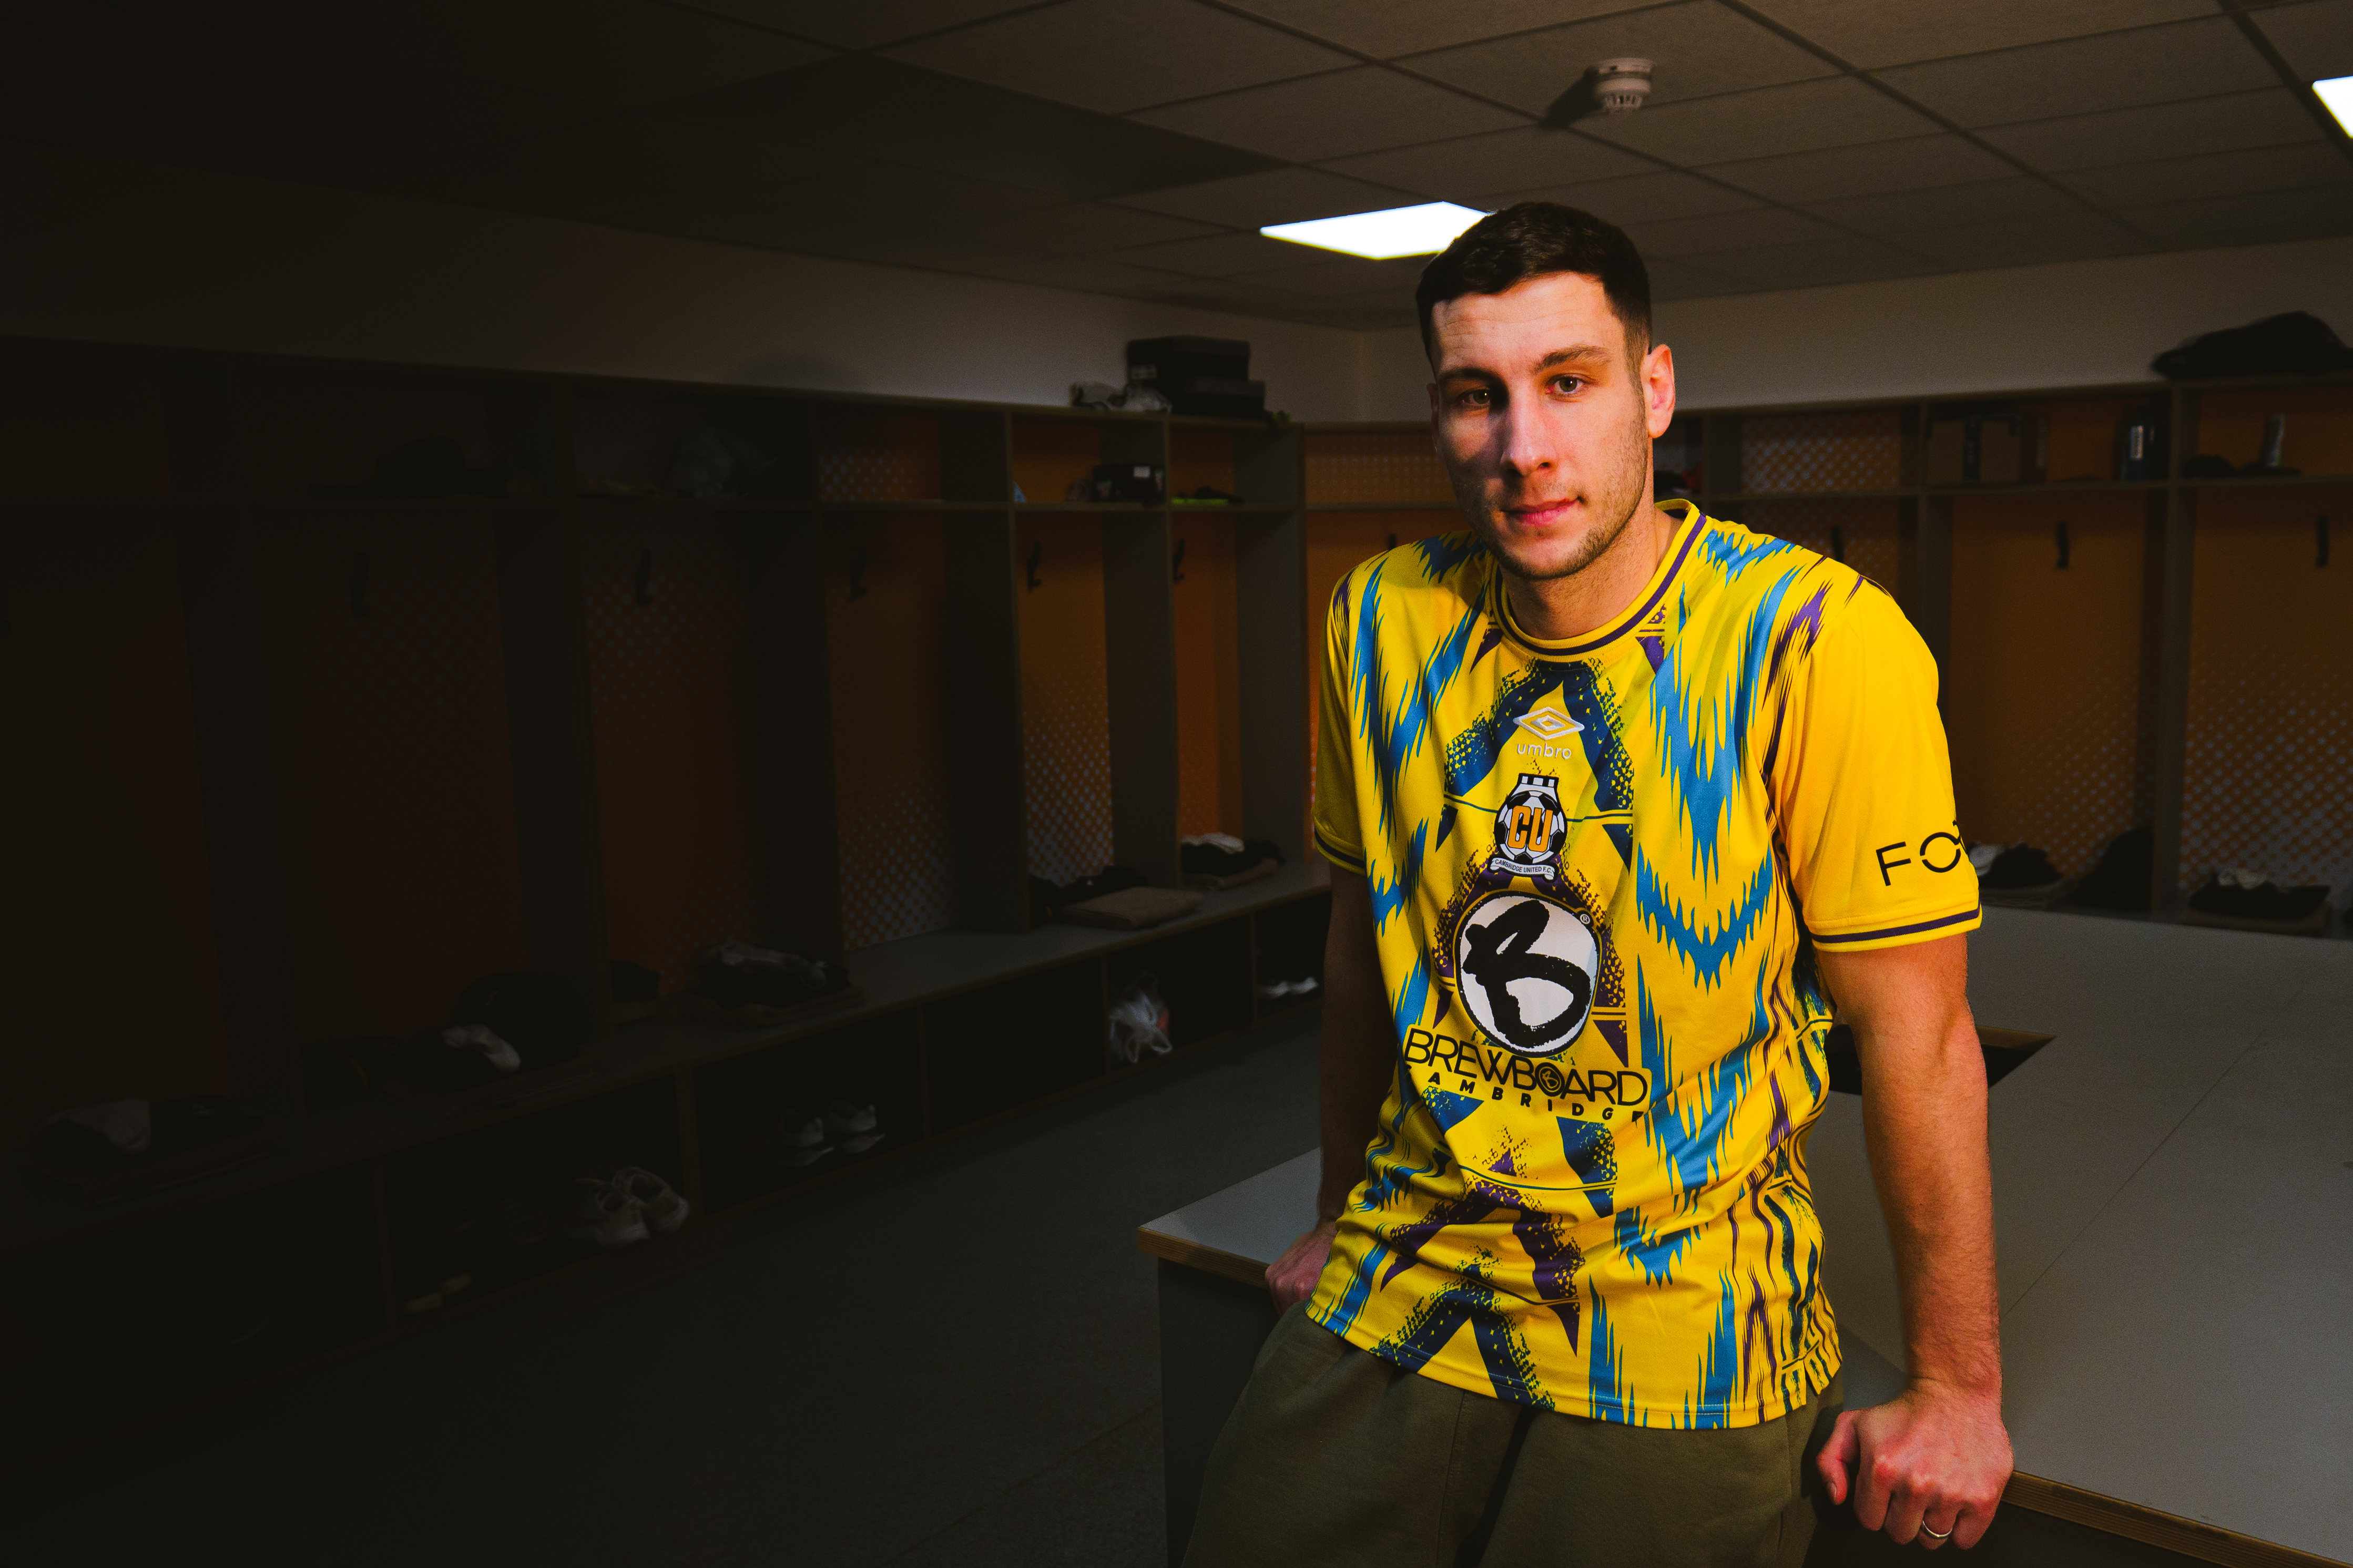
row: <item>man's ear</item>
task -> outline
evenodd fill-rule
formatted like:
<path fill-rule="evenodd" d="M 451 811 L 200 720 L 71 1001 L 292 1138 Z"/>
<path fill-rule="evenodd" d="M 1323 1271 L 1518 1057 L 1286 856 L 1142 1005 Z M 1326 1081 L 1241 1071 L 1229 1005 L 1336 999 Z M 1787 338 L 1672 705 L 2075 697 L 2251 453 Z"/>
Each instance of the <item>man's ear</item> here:
<path fill-rule="evenodd" d="M 1641 362 L 1641 387 L 1645 405 L 1646 426 L 1651 437 L 1655 439 L 1664 435 L 1672 423 L 1676 403 L 1674 370 L 1671 347 L 1662 343 L 1654 345 L 1645 354 Z"/>

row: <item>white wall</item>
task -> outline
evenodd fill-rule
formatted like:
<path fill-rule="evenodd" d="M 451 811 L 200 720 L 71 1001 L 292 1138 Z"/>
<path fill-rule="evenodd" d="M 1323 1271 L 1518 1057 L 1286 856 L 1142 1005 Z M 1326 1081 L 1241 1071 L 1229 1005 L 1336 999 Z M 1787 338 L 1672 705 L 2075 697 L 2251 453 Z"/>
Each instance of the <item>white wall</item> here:
<path fill-rule="evenodd" d="M 594 225 L 319 188 L 0 142 L 0 334 L 1057 405 L 1073 380 L 1124 380 L 1124 344 L 1132 338 L 1187 332 L 1248 339 L 1271 405 L 1303 419 L 1354 419 L 1361 381 L 1358 333 L 1073 292 L 636 233 Z"/>
<path fill-rule="evenodd" d="M 1073 379 L 1120 380 L 1122 347 L 1129 338 L 1186 331 L 1250 339 L 1271 405 L 1310 420 L 1424 419 L 1427 368 L 1412 331 L 1359 333 L 638 232 L 0 143 L 0 334 L 1060 405 Z M 1693 408 L 2147 380 L 2150 356 L 2195 332 L 2303 308 L 2353 333 L 2353 238 L 2335 238 L 1666 303 L 1657 310 L 1660 335 L 1676 348 L 1683 405 Z"/>
<path fill-rule="evenodd" d="M 1681 405 L 1690 408 L 2018 389 L 2153 380 L 2149 359 L 2189 336 L 2293 310 L 2311 310 L 2344 334 L 2353 334 L 2353 238 L 2339 238 L 2097 260 L 1666 303 L 1655 310 L 1657 336 L 1675 349 Z M 1428 370 L 1415 332 L 1366 334 L 1360 418 L 1424 419 Z"/>

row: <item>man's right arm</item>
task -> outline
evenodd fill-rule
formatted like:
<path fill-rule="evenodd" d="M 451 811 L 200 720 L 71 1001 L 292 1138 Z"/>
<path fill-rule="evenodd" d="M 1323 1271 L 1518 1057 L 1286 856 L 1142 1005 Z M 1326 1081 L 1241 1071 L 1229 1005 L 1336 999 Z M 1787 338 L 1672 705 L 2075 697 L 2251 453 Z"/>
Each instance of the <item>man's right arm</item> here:
<path fill-rule="evenodd" d="M 1312 1294 L 1328 1257 L 1337 1219 L 1350 1194 L 1364 1178 L 1366 1148 L 1373 1139 L 1394 1067 L 1395 1039 L 1378 957 L 1368 879 L 1335 867 L 1331 871 L 1332 901 L 1324 973 L 1319 1066 L 1322 1176 L 1317 1196 L 1318 1225 L 1299 1237 L 1267 1271 L 1268 1285 L 1279 1310 L 1285 1310 Z"/>

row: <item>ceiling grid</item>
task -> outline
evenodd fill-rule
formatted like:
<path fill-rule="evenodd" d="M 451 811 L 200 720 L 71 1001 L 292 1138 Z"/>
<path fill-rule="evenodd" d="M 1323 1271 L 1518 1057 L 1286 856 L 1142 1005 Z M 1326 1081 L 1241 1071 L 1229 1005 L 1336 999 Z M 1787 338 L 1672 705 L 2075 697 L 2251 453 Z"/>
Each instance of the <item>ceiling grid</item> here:
<path fill-rule="evenodd" d="M 2314 77 L 2353 73 L 2353 0 L 1494 0 L 1475 9 L 1406 0 L 82 0 L 16 28 L 0 75 L 0 138 L 593 223 L 1356 329 L 1408 325 L 1417 261 L 1367 262 L 1261 238 L 1259 226 L 1441 198 L 1487 209 L 1531 197 L 1571 201 L 1625 226 L 1643 249 L 1662 300 L 2353 233 L 2353 147 L 2307 88 Z M 1630 117 L 1573 117 L 1574 89 L 1588 66 L 1626 53 L 1658 61 L 1651 98 Z"/>

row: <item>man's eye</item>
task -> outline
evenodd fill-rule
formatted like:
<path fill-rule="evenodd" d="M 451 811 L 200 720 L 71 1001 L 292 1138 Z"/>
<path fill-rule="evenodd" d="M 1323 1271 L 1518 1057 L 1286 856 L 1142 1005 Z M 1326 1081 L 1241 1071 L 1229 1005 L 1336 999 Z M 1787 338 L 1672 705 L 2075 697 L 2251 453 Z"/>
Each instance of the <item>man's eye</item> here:
<path fill-rule="evenodd" d="M 1490 391 L 1484 388 L 1473 388 L 1458 395 L 1457 403 L 1461 406 L 1483 408 L 1488 405 L 1490 399 Z"/>
<path fill-rule="evenodd" d="M 1580 390 L 1585 384 L 1580 376 L 1562 376 L 1555 378 L 1553 384 L 1554 389 L 1565 395 L 1570 395 Z"/>

